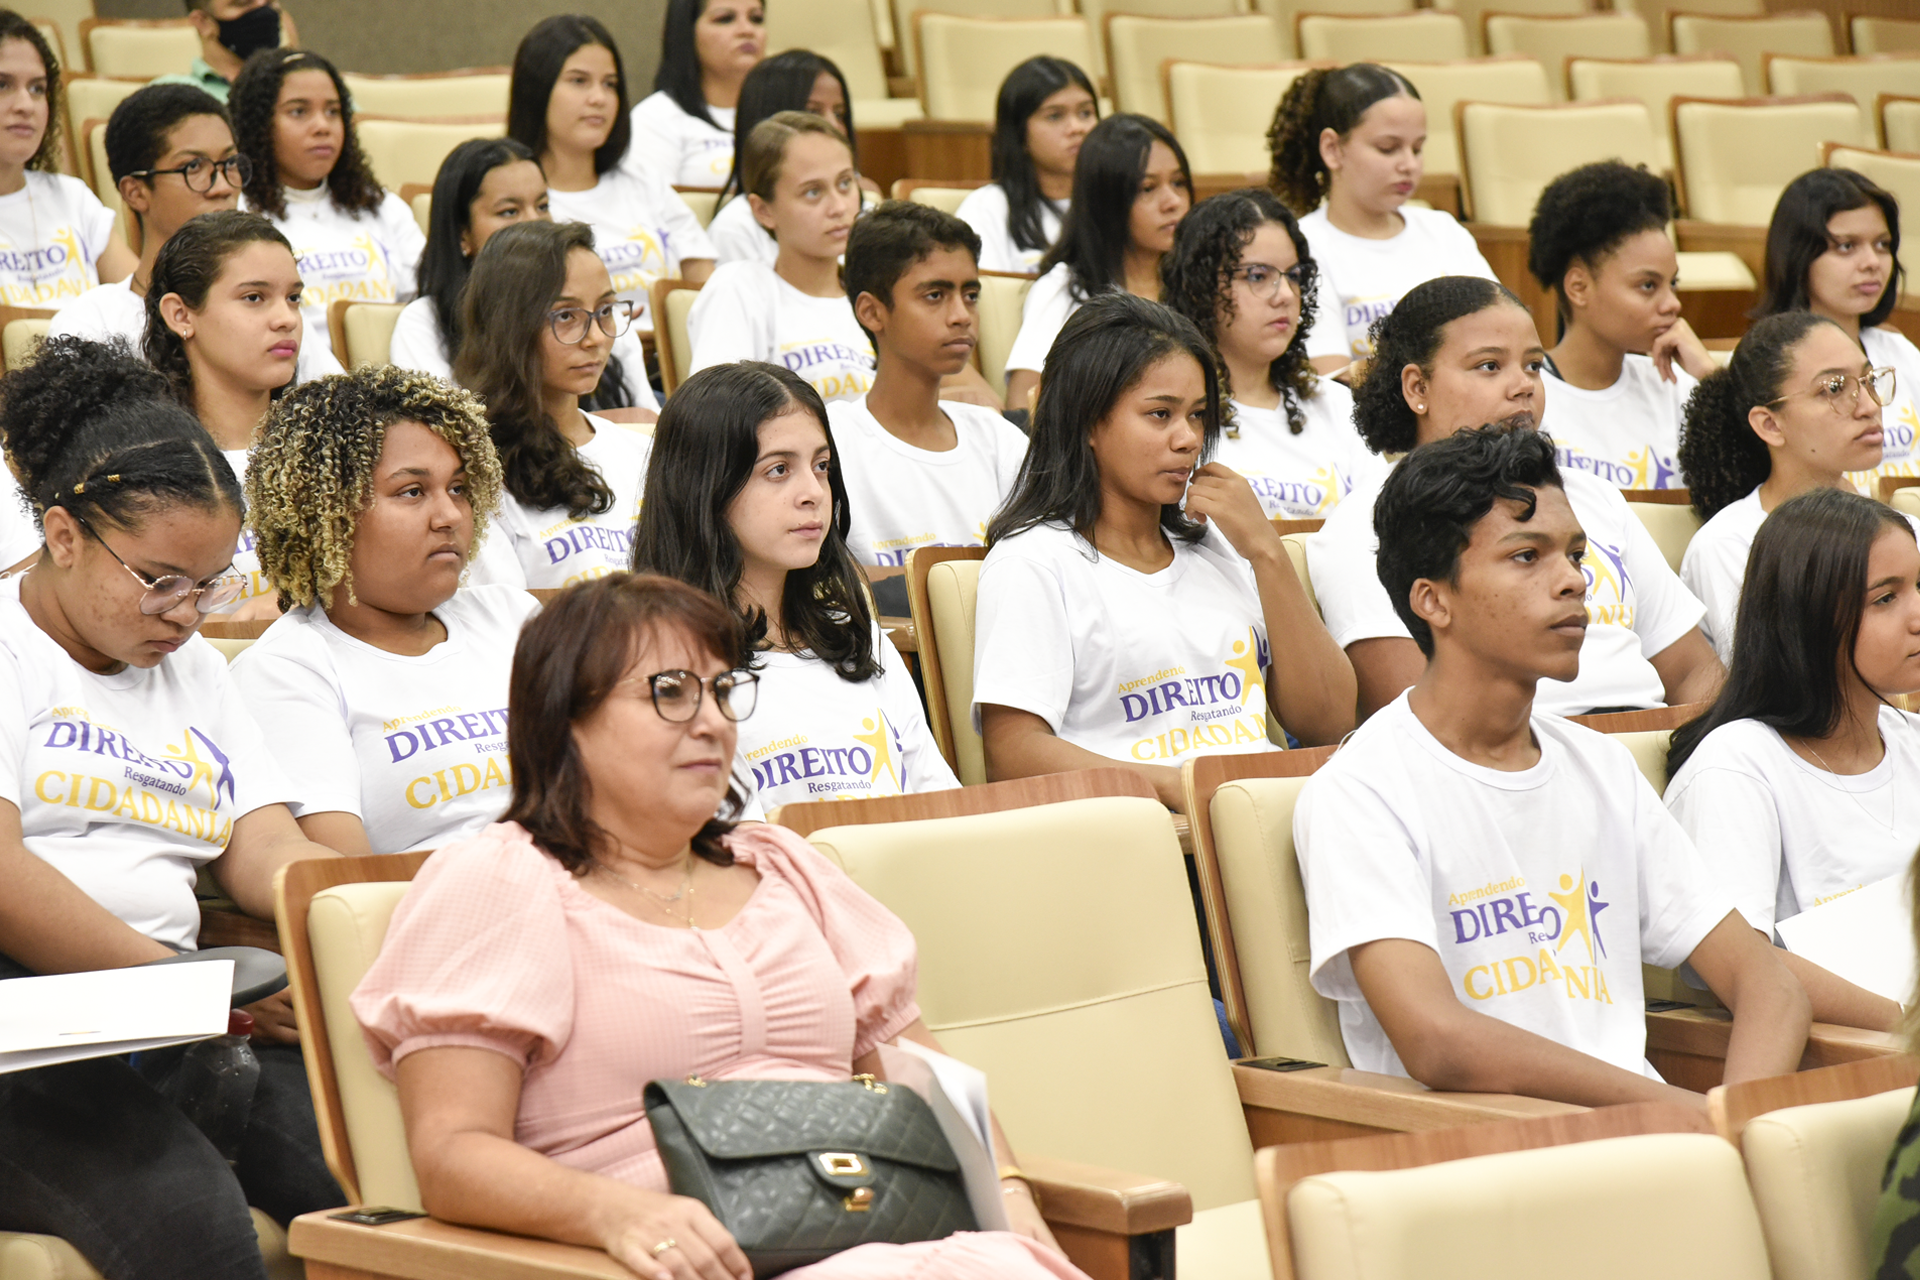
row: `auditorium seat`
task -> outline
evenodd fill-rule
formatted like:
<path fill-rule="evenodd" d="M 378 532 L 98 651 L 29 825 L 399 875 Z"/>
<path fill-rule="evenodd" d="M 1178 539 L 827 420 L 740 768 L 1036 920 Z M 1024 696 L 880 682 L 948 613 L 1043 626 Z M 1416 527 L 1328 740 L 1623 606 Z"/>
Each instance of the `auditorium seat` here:
<path fill-rule="evenodd" d="M 1262 15 L 1200 16 L 1189 18 L 1145 17 L 1113 12 L 1106 17 L 1105 34 L 1115 110 L 1142 113 L 1165 124 L 1171 121 L 1162 69 L 1171 60 L 1233 66 L 1248 66 L 1281 62 L 1291 56 L 1290 43 L 1279 24 Z"/>
<path fill-rule="evenodd" d="M 1825 14 L 1816 12 L 1772 14 L 1760 16 L 1715 16 L 1707 14 L 1678 12 L 1669 15 L 1672 50 L 1680 54 L 1716 53 L 1731 56 L 1740 62 L 1748 93 L 1757 95 L 1767 92 L 1762 60 L 1768 52 L 1802 56 L 1830 56 L 1835 54 L 1832 29 Z"/>
<path fill-rule="evenodd" d="M 935 12 L 977 18 L 1042 18 L 1059 16 L 1063 9 L 1052 0 L 893 0 L 893 21 L 898 59 L 901 68 L 908 77 L 918 77 L 921 51 L 915 25 L 915 15 L 922 12 Z M 1098 77 L 1094 67 L 1081 64 L 1091 77 Z M 996 90 L 1000 77 L 995 77 L 993 83 Z"/>
<path fill-rule="evenodd" d="M 1320 614 L 1321 610 L 1309 573 L 1306 540 L 1309 535 L 1303 533 L 1291 532 L 1282 534 L 1282 542 L 1286 549 L 1296 574 L 1316 612 Z"/>
<path fill-rule="evenodd" d="M 32 10 L 31 20 L 44 31 L 50 25 L 59 37 L 59 43 L 54 46 L 61 59 L 63 73 L 79 74 L 88 68 L 85 40 L 81 36 L 80 27 L 83 20 L 97 16 L 93 0 L 36 0 L 26 7 Z"/>
<path fill-rule="evenodd" d="M 968 195 L 986 183 L 976 180 L 921 179 L 907 178 L 894 181 L 890 194 L 892 199 L 912 201 L 953 214 Z"/>
<path fill-rule="evenodd" d="M 1850 24 L 1852 47 L 1855 53 L 1861 55 L 1920 52 L 1920 18 L 1900 18 L 1862 15 L 1852 17 Z"/>
<path fill-rule="evenodd" d="M 410 119 L 437 119 L 499 116 L 504 121 L 507 112 L 510 81 L 508 67 L 483 67 L 404 75 L 368 75 L 342 72 L 355 114 Z"/>
<path fill-rule="evenodd" d="M 1876 104 L 1881 136 L 1888 150 L 1908 154 L 1920 153 L 1920 97 L 1900 97 L 1883 95 Z"/>
<path fill-rule="evenodd" d="M 45 339 L 55 310 L 23 308 L 0 307 L 0 372 L 23 367 L 31 362 L 38 346 Z"/>
<path fill-rule="evenodd" d="M 504 117 L 455 121 L 397 119 L 361 114 L 354 121 L 361 149 L 380 185 L 396 193 L 409 184 L 423 184 L 430 188 L 445 157 L 460 143 L 472 138 L 503 136 L 505 129 Z"/>
<path fill-rule="evenodd" d="M 691 373 L 692 347 L 688 325 L 688 317 L 700 286 L 678 278 L 660 277 L 650 285 L 650 308 L 656 324 L 654 336 L 663 388 L 669 396 Z"/>
<path fill-rule="evenodd" d="M 1632 12 L 1586 12 L 1575 15 L 1520 15 L 1498 12 L 1485 15 L 1485 43 L 1489 54 L 1524 54 L 1536 58 L 1546 70 L 1554 100 L 1566 100 L 1570 95 L 1566 63 L 1573 57 L 1632 59 L 1647 57 L 1651 50 L 1651 40 L 1645 20 Z"/>
<path fill-rule="evenodd" d="M 928 119 L 993 121 L 999 85 L 1015 66 L 1033 56 L 1045 54 L 1066 59 L 1085 69 L 1097 82 L 1099 77 L 1088 19 L 1077 15 L 1010 19 L 979 19 L 924 11 L 915 15 L 913 27 L 921 60 L 920 101 Z"/>
<path fill-rule="evenodd" d="M 431 190 L 414 193 L 407 201 L 412 212 L 416 223 L 424 235 L 431 232 L 431 211 L 432 201 Z"/>
<path fill-rule="evenodd" d="M 339 357 L 342 367 L 350 371 L 368 365 L 384 365 L 390 363 L 390 349 L 393 331 L 404 305 L 360 302 L 338 299 L 329 306 L 329 333 L 339 335 L 344 349 Z M 340 308 L 337 316 L 333 308 Z"/>
<path fill-rule="evenodd" d="M 1416 9 L 1416 0 L 1253 0 L 1249 7 L 1254 11 L 1273 17 L 1291 30 L 1296 16 L 1303 13 L 1354 15 L 1411 13 Z"/>
<path fill-rule="evenodd" d="M 694 214 L 702 227 L 707 227 L 718 210 L 719 189 L 708 188 L 674 187 L 675 192 Z"/>
<path fill-rule="evenodd" d="M 114 236 L 131 248 L 136 244 L 133 229 L 117 186 L 112 180 L 105 142 L 107 120 L 95 118 L 86 121 L 76 136 L 77 144 L 76 150 L 87 157 L 86 171 L 92 176 L 85 179 L 105 207 L 115 214 Z"/>
<path fill-rule="evenodd" d="M 1262 185 L 1271 164 L 1267 136 L 1277 104 L 1291 83 L 1307 70 L 1328 63 L 1297 62 L 1235 67 L 1177 61 L 1164 66 L 1165 90 L 1169 106 L 1169 124 L 1185 150 L 1194 175 L 1248 175 L 1248 180 Z"/>
<path fill-rule="evenodd" d="M 161 75 L 186 74 L 201 51 L 200 36 L 187 19 L 143 20 L 97 17 L 82 20 L 79 25 L 90 69 L 95 75 L 149 80 Z"/>
<path fill-rule="evenodd" d="M 1094 65 L 1085 68 L 1097 81 L 1111 73 L 1107 26 L 1110 16 L 1120 15 L 1171 20 L 1177 23 L 1198 23 L 1210 19 L 1245 17 L 1237 0 L 1077 0 L 1075 7 L 1087 20 L 1094 45 Z M 1181 49 L 1169 48 L 1164 57 L 1189 56 Z M 1277 50 L 1260 57 L 1263 62 L 1286 55 Z M 1264 22 L 1269 27 L 1276 26 L 1269 18 Z M 1134 108 L 1119 107 L 1116 102 L 1116 109 L 1127 110 Z M 1250 15 L 1259 21 L 1260 15 Z"/>
<path fill-rule="evenodd" d="M 978 306 L 979 329 L 976 364 L 991 387 L 1000 388 L 1005 386 L 1006 363 L 1022 322 L 1024 302 L 1034 280 L 1025 274 L 981 271 L 981 293 Z"/>
<path fill-rule="evenodd" d="M 1744 81 L 1738 62 L 1730 58 L 1710 55 L 1682 57 L 1668 55 L 1642 59 L 1578 56 L 1567 59 L 1566 76 L 1573 101 L 1590 101 L 1626 97 L 1637 98 L 1647 106 L 1661 158 L 1658 168 L 1670 172 L 1674 165 L 1670 103 L 1675 96 L 1738 98 L 1744 95 Z"/>
<path fill-rule="evenodd" d="M 873 10 L 862 0 L 783 0 L 765 9 L 766 51 L 769 55 L 792 49 L 804 49 L 831 60 L 841 72 L 852 100 L 888 98 L 888 87 L 880 41 L 875 28 Z M 861 117 L 855 112 L 856 128 Z"/>
<path fill-rule="evenodd" d="M 1873 125 L 1876 102 L 1881 95 L 1920 97 L 1920 54 L 1865 57 L 1820 58 L 1768 53 L 1763 59 L 1769 94 L 1787 96 L 1841 92 L 1854 98 Z"/>
<path fill-rule="evenodd" d="M 91 185 L 95 179 L 94 168 L 81 143 L 85 122 L 95 119 L 105 122 L 121 101 L 146 85 L 147 80 L 78 75 L 63 81 L 67 137 L 75 152 L 76 174 Z M 111 185 L 110 175 L 106 180 Z"/>
<path fill-rule="evenodd" d="M 1486 17 L 1491 14 L 1574 17 L 1590 13 L 1590 8 L 1586 0 L 1435 0 L 1432 7 L 1439 11 L 1456 13 L 1465 22 L 1471 54 L 1478 56 L 1489 51 L 1486 41 Z"/>
<path fill-rule="evenodd" d="M 1686 547 L 1703 522 L 1690 505 L 1630 501 L 1628 505 L 1654 540 L 1673 569 L 1679 571 Z M 1686 272 L 1683 264 L 1682 275 L 1684 280 Z"/>
<path fill-rule="evenodd" d="M 1375 16 L 1346 16 L 1305 13 L 1296 16 L 1296 48 L 1303 59 L 1328 60 L 1342 65 L 1358 61 L 1384 62 L 1399 60 L 1458 60 L 1470 55 L 1465 22 L 1457 14 L 1424 10 L 1410 13 Z"/>
<path fill-rule="evenodd" d="M 31 1233 L 0 1231 L 0 1280 L 103 1280 L 101 1273 L 64 1239 Z M 269 1280 L 303 1280 L 305 1272 L 302 1262 L 288 1253 L 286 1230 L 260 1209 L 251 1209 L 252 1220 Z"/>
<path fill-rule="evenodd" d="M 907 574 L 910 608 L 915 626 L 930 729 L 943 756 L 965 787 L 987 782 L 982 738 L 972 722 L 973 666 L 979 572 L 986 553 L 984 547 L 921 547 L 909 554 Z"/>
<path fill-rule="evenodd" d="M 1679 96 L 1672 104 L 1678 186 L 1685 217 L 1706 223 L 1765 228 L 1782 190 L 1795 176 L 1819 164 L 1822 143 L 1837 142 L 1866 147 L 1872 140 L 1865 113 L 1845 94 L 1824 94 L 1791 99 L 1751 99 L 1719 102 Z"/>
<path fill-rule="evenodd" d="M 1409 80 L 1418 90 L 1426 108 L 1428 134 L 1424 152 L 1425 172 L 1430 175 L 1461 175 L 1460 151 L 1456 138 L 1456 104 L 1469 101 L 1475 102 L 1543 105 L 1553 101 L 1548 75 L 1542 64 L 1530 56 L 1517 54 L 1448 62 L 1434 61 L 1392 61 L 1386 64 Z"/>
<path fill-rule="evenodd" d="M 1582 164 L 1612 159 L 1660 170 L 1660 157 L 1650 117 L 1644 105 L 1629 100 L 1538 105 L 1462 102 L 1456 123 L 1465 204 L 1469 218 L 1491 225 L 1522 228 L 1528 225 L 1540 194 L 1556 176 Z"/>

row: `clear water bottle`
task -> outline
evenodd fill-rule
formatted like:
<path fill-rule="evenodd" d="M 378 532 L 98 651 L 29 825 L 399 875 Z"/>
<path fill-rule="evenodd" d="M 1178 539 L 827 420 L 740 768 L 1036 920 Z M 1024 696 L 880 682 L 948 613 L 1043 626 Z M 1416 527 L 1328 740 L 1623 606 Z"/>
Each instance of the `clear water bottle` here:
<path fill-rule="evenodd" d="M 230 1165 L 236 1162 L 249 1122 L 253 1099 L 262 1067 L 248 1040 L 254 1025 L 251 1015 L 237 1009 L 230 1013 L 228 1034 L 190 1044 L 170 1084 L 169 1097 L 208 1138 Z"/>

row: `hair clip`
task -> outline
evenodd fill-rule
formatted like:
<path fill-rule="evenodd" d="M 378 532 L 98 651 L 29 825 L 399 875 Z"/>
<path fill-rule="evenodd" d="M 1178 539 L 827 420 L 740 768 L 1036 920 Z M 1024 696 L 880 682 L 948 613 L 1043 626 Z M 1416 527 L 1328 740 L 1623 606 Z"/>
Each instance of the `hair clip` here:
<path fill-rule="evenodd" d="M 87 481 L 82 481 L 74 486 L 72 493 L 75 495 L 81 495 L 85 493 Z M 111 483 L 119 483 L 121 480 L 121 475 L 117 473 L 113 473 L 104 477 L 105 481 Z"/>

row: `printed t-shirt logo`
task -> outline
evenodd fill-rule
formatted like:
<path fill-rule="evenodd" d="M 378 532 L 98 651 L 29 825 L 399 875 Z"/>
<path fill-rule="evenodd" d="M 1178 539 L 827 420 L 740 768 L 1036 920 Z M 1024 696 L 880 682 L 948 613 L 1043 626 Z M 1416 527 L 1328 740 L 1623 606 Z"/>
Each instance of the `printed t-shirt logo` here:
<path fill-rule="evenodd" d="M 1352 489 L 1352 480 L 1335 467 L 1330 466 L 1317 469 L 1310 478 L 1303 480 L 1249 470 L 1241 472 L 1270 517 L 1305 519 L 1325 516 Z"/>
<path fill-rule="evenodd" d="M 1522 943 L 1522 950 L 1471 966 L 1462 974 L 1461 989 L 1470 1001 L 1480 1002 L 1537 988 L 1562 993 L 1566 998 L 1612 1003 L 1602 962 L 1609 958 L 1599 918 L 1613 903 L 1602 898 L 1598 879 L 1589 878 L 1582 867 L 1578 875 L 1560 874 L 1557 889 L 1547 889 L 1543 901 L 1536 900 L 1523 875 L 1448 898 L 1452 946 L 1463 947 L 1513 936 L 1501 949 Z M 1582 945 L 1569 950 L 1568 943 L 1578 935 Z"/>
<path fill-rule="evenodd" d="M 1630 451 L 1620 462 L 1588 454 L 1565 444 L 1556 444 L 1559 464 L 1564 468 L 1583 471 L 1620 489 L 1660 489 L 1677 487 L 1680 476 L 1676 459 L 1655 453 L 1649 446 Z"/>
<path fill-rule="evenodd" d="M 580 520 L 568 518 L 539 530 L 540 547 L 547 565 L 560 567 L 578 556 L 576 563 L 568 566 L 561 587 L 607 575 L 614 570 L 628 568 L 641 504 L 636 498 L 630 518 L 624 525 L 604 522 L 615 517 L 614 511 Z"/>
<path fill-rule="evenodd" d="M 414 809 L 427 809 L 474 793 L 509 786 L 512 776 L 506 753 L 507 708 L 470 712 L 454 704 L 386 721 L 381 729 L 393 766 L 416 760 L 425 772 L 410 779 L 402 789 L 407 804 Z M 485 755 L 484 762 L 461 760 L 447 763 L 445 758 L 431 755 L 442 747 L 467 743 L 466 752 Z"/>
<path fill-rule="evenodd" d="M 1119 710 L 1126 725 L 1158 721 L 1160 729 L 1131 743 L 1127 753 L 1137 761 L 1172 760 L 1192 752 L 1240 748 L 1267 742 L 1265 672 L 1271 652 L 1255 628 L 1247 627 L 1245 639 L 1231 642 L 1231 654 L 1218 671 L 1193 675 L 1184 664 L 1162 669 L 1144 677 L 1122 682 L 1117 691 Z"/>
<path fill-rule="evenodd" d="M 9 306 L 44 307 L 78 296 L 93 286 L 92 268 L 81 248 L 77 230 L 69 225 L 53 229 L 44 247 L 0 245 L 0 272 L 9 277 L 0 288 L 0 296 Z"/>
<path fill-rule="evenodd" d="M 964 541 L 943 540 L 938 533 L 931 531 L 903 535 L 898 537 L 874 541 L 870 546 L 876 566 L 904 566 L 912 551 L 922 547 L 935 546 L 982 546 L 986 539 L 986 522 L 976 522 L 974 536 Z"/>
<path fill-rule="evenodd" d="M 1883 456 L 1881 465 L 1870 471 L 1848 473 L 1847 477 L 1860 490 L 1870 494 L 1876 492 L 1875 479 L 1882 476 L 1907 476 L 1920 474 L 1920 457 L 1915 454 L 1915 438 L 1920 435 L 1920 415 L 1913 401 L 1903 395 L 1897 395 L 1897 409 L 1882 414 Z"/>
<path fill-rule="evenodd" d="M 231 834 L 237 784 L 231 759 L 209 734 L 192 724 L 183 728 L 178 743 L 163 743 L 158 756 L 146 753 L 123 733 L 93 722 L 83 708 L 54 708 L 42 749 L 75 754 L 57 758 L 67 767 L 42 770 L 33 781 L 34 797 L 43 804 L 86 810 L 92 822 L 119 821 L 166 829 L 217 848 L 224 848 Z"/>
<path fill-rule="evenodd" d="M 777 354 L 778 361 L 788 369 L 806 379 L 825 400 L 863 397 L 871 387 L 875 362 L 871 350 L 856 348 L 843 342 L 807 340 L 781 344 Z"/>
<path fill-rule="evenodd" d="M 850 733 L 848 746 L 815 745 L 805 732 L 763 746 L 747 754 L 757 791 L 765 792 L 783 786 L 803 784 L 808 795 L 827 795 L 846 791 L 878 795 L 901 794 L 905 789 L 901 768 L 905 741 L 877 704 L 871 716 L 860 719 L 861 732 Z"/>
<path fill-rule="evenodd" d="M 1394 310 L 1398 299 L 1391 296 L 1382 295 L 1370 297 L 1357 297 L 1346 300 L 1344 304 L 1345 325 L 1350 338 L 1350 351 L 1353 358 L 1363 358 L 1372 355 L 1372 346 L 1366 335 L 1373 323 Z"/>
<path fill-rule="evenodd" d="M 637 223 L 619 238 L 600 238 L 600 255 L 610 274 L 615 292 L 623 296 L 637 296 L 640 300 L 639 307 L 644 309 L 647 293 L 653 282 L 667 272 L 667 257 L 663 242 L 653 229 Z"/>
<path fill-rule="evenodd" d="M 1580 566 L 1587 582 L 1586 609 L 1590 622 L 1597 625 L 1612 625 L 1631 630 L 1636 612 L 1630 598 L 1634 586 L 1624 560 L 1623 549 L 1606 544 L 1596 537 L 1590 537 Z"/>
<path fill-rule="evenodd" d="M 369 235 L 362 233 L 352 236 L 342 248 L 301 248 L 296 255 L 298 268 L 303 282 L 302 308 L 323 310 L 334 301 L 341 299 L 384 303 L 395 301 L 395 296 L 385 250 Z"/>

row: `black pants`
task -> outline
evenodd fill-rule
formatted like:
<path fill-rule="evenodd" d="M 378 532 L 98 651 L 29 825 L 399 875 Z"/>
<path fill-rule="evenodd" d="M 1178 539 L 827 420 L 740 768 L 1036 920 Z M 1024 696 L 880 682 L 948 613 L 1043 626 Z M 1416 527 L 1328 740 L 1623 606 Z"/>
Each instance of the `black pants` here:
<path fill-rule="evenodd" d="M 254 1205 L 284 1224 L 302 1213 L 344 1204 L 344 1198 L 323 1162 L 309 1088 L 297 1047 L 255 1044 L 262 1070 L 247 1133 L 237 1164 L 231 1168 L 199 1130 L 123 1058 L 102 1058 L 0 1076 L 0 1228 L 63 1237 L 110 1280 L 265 1280 L 248 1206 Z M 145 1056 L 141 1065 L 157 1079 L 165 1076 L 183 1049 Z M 17 977 L 19 969 L 0 957 L 0 973 Z"/>

